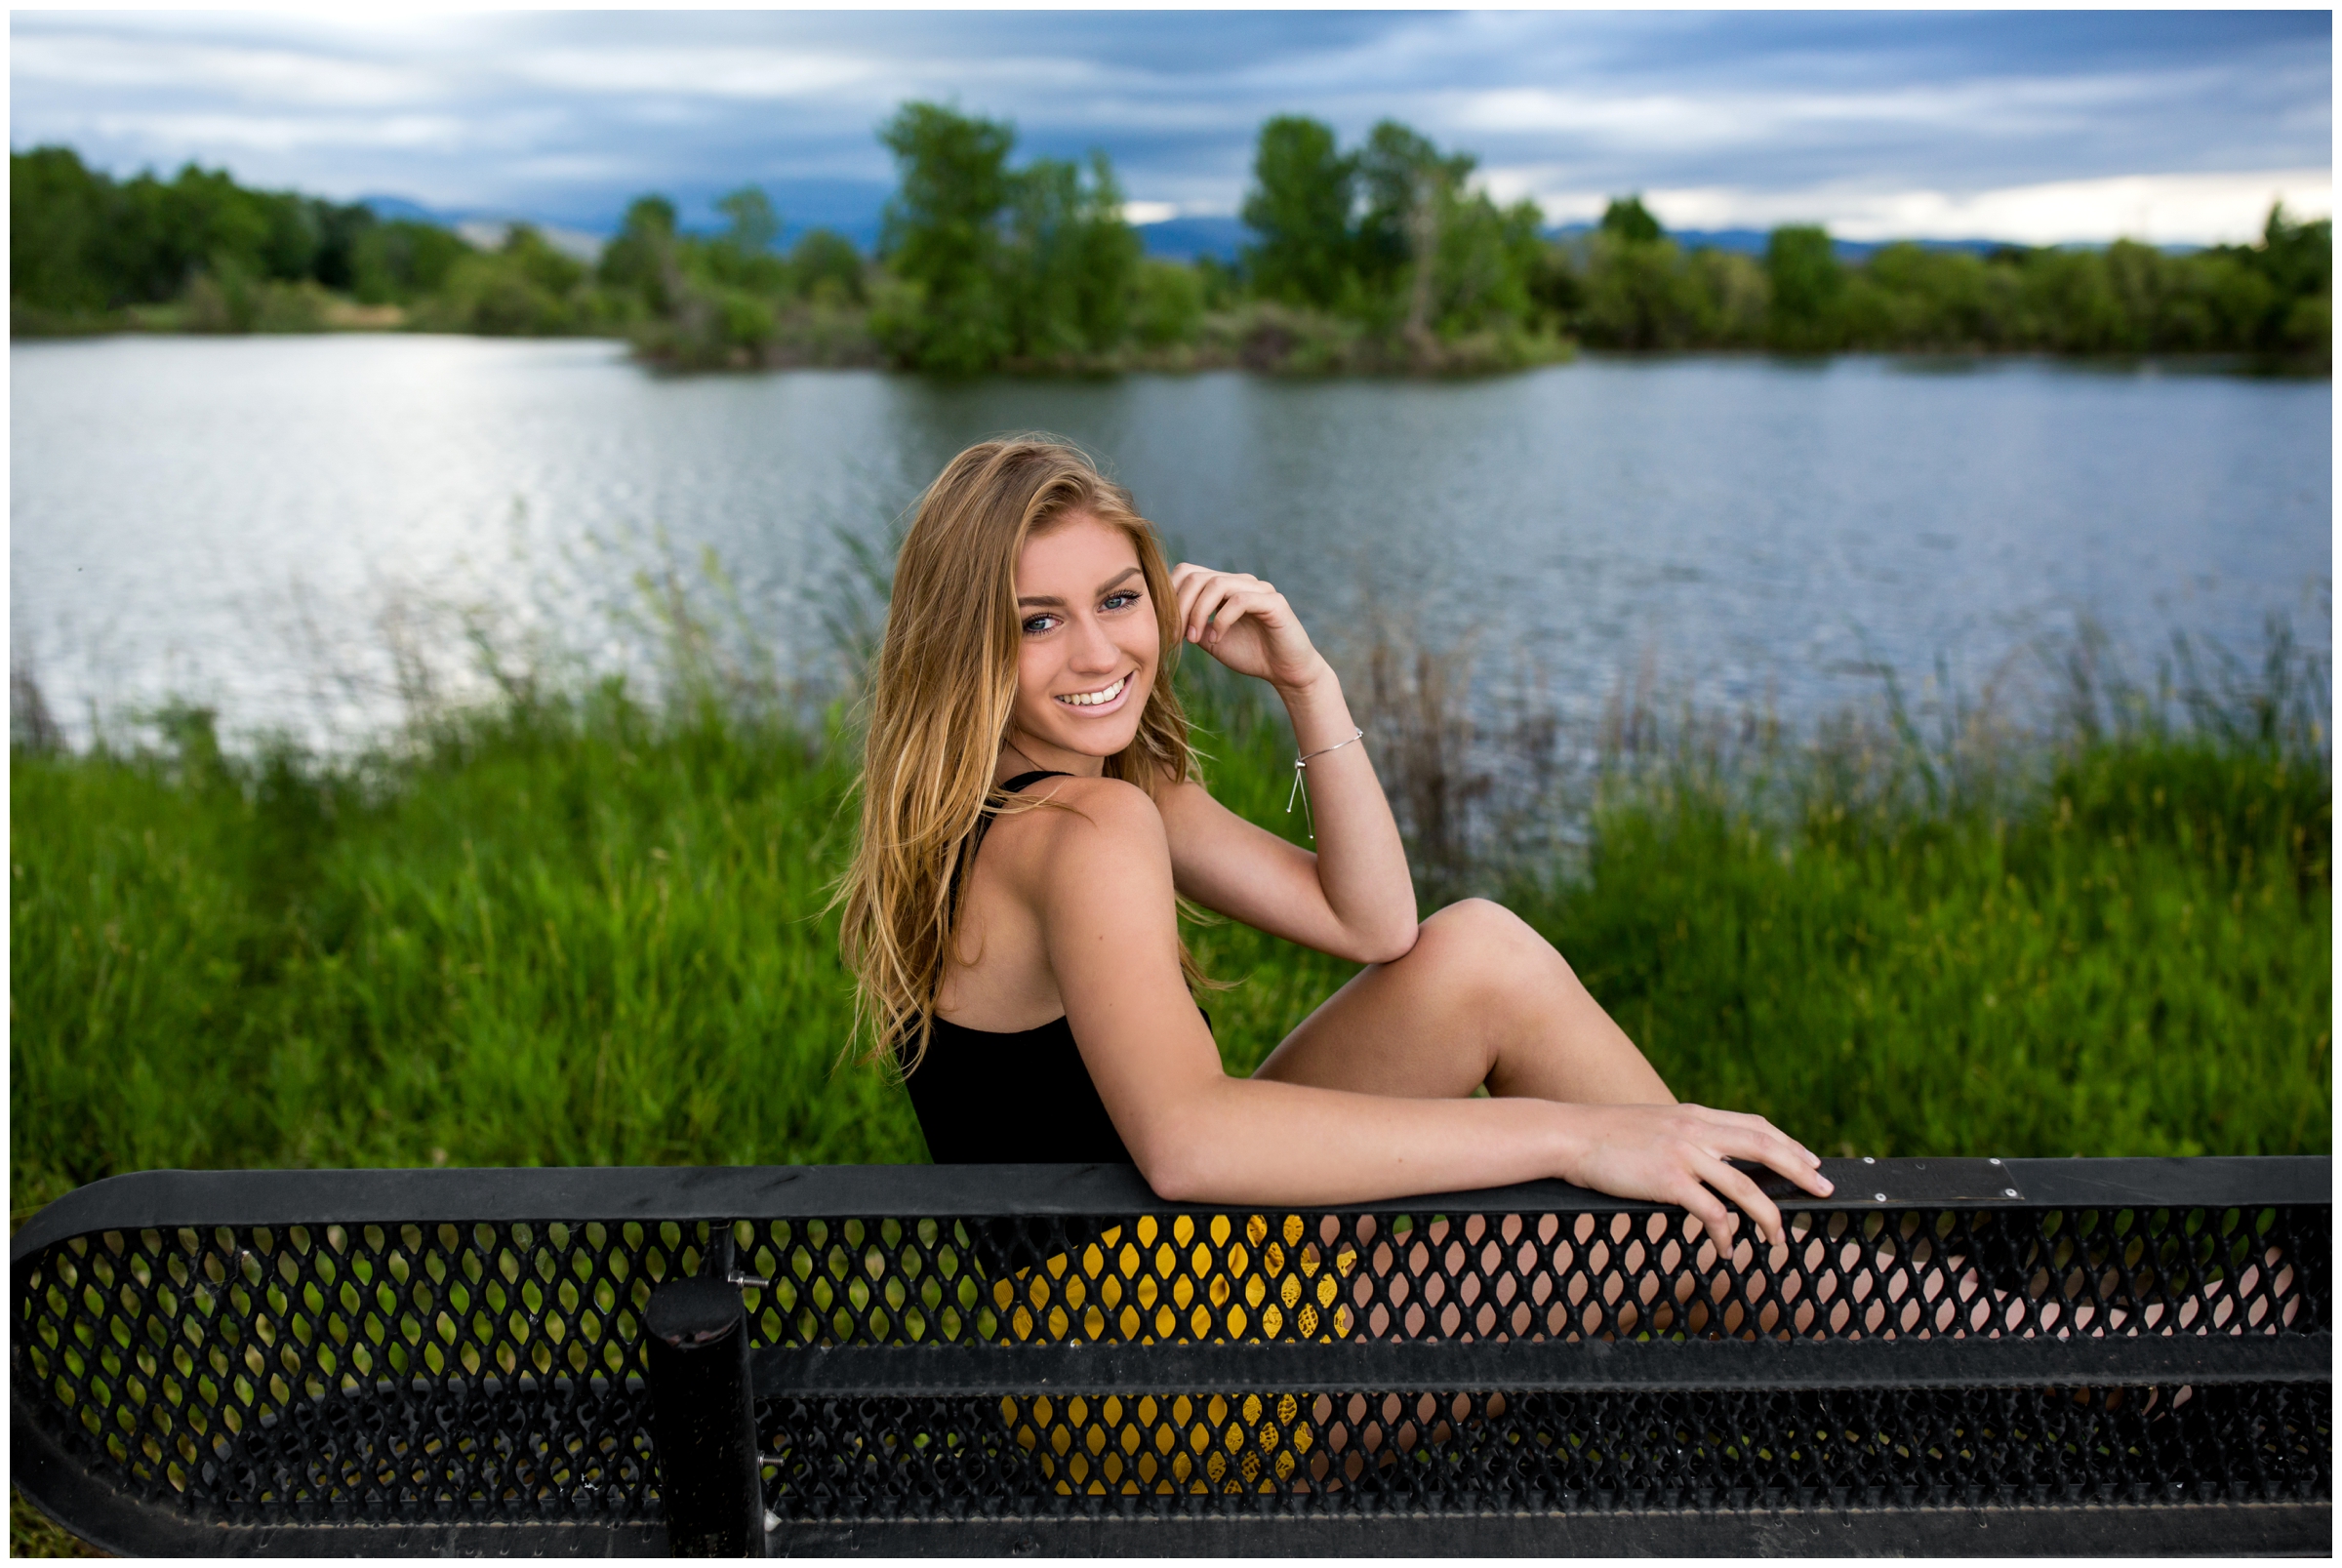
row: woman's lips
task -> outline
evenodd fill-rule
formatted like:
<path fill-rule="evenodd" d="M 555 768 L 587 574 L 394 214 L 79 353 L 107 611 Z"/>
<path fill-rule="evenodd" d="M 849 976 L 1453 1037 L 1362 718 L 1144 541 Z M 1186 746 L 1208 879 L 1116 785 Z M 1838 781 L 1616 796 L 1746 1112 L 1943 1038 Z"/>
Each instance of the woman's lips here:
<path fill-rule="evenodd" d="M 1117 708 L 1127 697 L 1132 678 L 1130 674 L 1126 674 L 1108 686 L 1091 693 L 1060 694 L 1054 699 L 1060 705 L 1084 714 L 1098 714 Z"/>

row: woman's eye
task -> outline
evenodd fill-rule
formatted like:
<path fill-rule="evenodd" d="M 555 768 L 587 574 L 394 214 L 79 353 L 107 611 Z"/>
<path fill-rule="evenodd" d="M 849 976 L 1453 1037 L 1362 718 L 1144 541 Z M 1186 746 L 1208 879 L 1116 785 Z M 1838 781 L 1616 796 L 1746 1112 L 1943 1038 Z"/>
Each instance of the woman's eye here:
<path fill-rule="evenodd" d="M 1035 634 L 1048 630 L 1055 623 L 1057 618 L 1049 615 L 1036 615 L 1024 621 L 1022 629 L 1029 634 Z"/>
<path fill-rule="evenodd" d="M 1109 596 L 1104 602 L 1102 608 L 1110 609 L 1125 608 L 1138 602 L 1139 595 L 1134 591 L 1125 590 Z"/>

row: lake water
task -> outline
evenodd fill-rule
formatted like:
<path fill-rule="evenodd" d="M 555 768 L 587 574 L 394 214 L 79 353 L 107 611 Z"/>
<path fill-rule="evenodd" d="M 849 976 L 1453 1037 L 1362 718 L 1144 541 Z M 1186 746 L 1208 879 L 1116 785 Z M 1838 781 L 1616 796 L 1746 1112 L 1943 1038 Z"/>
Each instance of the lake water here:
<path fill-rule="evenodd" d="M 391 647 L 459 662 L 462 627 L 417 607 L 481 605 L 621 659 L 612 618 L 660 538 L 680 558 L 711 545 L 731 572 L 751 622 L 805 670 L 819 672 L 846 555 L 839 531 L 875 540 L 955 449 L 1004 429 L 1052 429 L 1099 453 L 1184 556 L 1270 577 L 1331 645 L 1369 600 L 1435 641 L 1471 640 L 1490 690 L 1526 671 L 1568 721 L 1586 721 L 1639 672 L 1706 704 L 1768 703 L 1794 719 L 1877 694 L 1876 660 L 1919 683 L 1941 658 L 1971 694 L 2034 641 L 2094 619 L 2142 670 L 2174 629 L 2254 652 L 2266 613 L 2285 612 L 2310 647 L 2330 643 L 2331 383 L 2015 363 L 1594 358 L 1515 377 L 1452 382 L 1280 381 L 1240 374 L 951 383 L 875 373 L 812 372 L 680 380 L 648 375 L 612 343 L 363 336 L 291 339 L 125 339 L 12 347 L 11 643 L 69 730 L 174 696 L 215 704 L 229 726 L 349 736 L 391 716 Z"/>

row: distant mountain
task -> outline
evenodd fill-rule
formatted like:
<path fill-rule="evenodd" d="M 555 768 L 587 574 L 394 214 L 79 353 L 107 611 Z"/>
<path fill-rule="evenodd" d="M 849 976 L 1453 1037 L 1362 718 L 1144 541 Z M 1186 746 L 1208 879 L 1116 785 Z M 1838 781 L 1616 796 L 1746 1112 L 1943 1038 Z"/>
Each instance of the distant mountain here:
<path fill-rule="evenodd" d="M 416 221 L 451 228 L 459 220 L 458 216 L 441 212 L 403 197 L 388 195 L 365 195 L 357 198 L 352 205 L 368 208 L 377 219 L 385 221 Z"/>
<path fill-rule="evenodd" d="M 1241 220 L 1233 217 L 1186 217 L 1136 225 L 1150 256 L 1188 261 L 1206 255 L 1232 264 L 1253 236 Z M 1748 228 L 1716 230 L 1676 230 L 1669 233 L 1684 250 L 1709 248 L 1761 257 L 1766 248 L 1769 231 Z M 1982 239 L 1929 240 L 1916 241 L 1921 248 L 1986 254 L 2003 248 L 2005 242 Z M 1841 261 L 1864 261 L 1886 242 L 1862 242 L 1840 239 L 1833 242 Z M 1550 239 L 1570 239 L 1592 232 L 1595 224 L 1575 223 L 1545 230 Z"/>
<path fill-rule="evenodd" d="M 1762 257 L 1766 249 L 1770 231 L 1751 228 L 1733 228 L 1721 230 L 1669 230 L 1667 235 L 1685 251 L 1707 248 Z M 2009 242 L 1981 239 L 1922 239 L 1909 242 L 1926 250 L 1954 251 L 1984 255 L 2006 248 Z M 1891 242 L 1863 242 L 1834 238 L 1834 248 L 1840 261 L 1862 261 Z M 1547 238 L 1560 240 L 1581 237 L 1594 231 L 1597 225 L 1580 222 L 1548 229 Z"/>
<path fill-rule="evenodd" d="M 1251 242 L 1250 230 L 1235 217 L 1185 217 L 1135 225 L 1145 244 L 1148 255 L 1167 260 L 1191 261 L 1204 255 L 1230 264 L 1235 261 L 1241 247 Z"/>

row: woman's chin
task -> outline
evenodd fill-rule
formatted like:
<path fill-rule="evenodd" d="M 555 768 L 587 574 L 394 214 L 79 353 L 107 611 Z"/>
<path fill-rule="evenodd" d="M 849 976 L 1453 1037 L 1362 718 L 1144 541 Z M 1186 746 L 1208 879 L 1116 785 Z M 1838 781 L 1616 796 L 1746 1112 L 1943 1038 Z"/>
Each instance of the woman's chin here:
<path fill-rule="evenodd" d="M 1139 727 L 1140 705 L 1130 704 L 1128 710 L 1093 719 L 1067 714 L 1051 714 L 1046 725 L 1022 725 L 1028 734 L 1061 749 L 1080 755 L 1104 759 L 1117 755 L 1131 746 Z"/>

